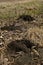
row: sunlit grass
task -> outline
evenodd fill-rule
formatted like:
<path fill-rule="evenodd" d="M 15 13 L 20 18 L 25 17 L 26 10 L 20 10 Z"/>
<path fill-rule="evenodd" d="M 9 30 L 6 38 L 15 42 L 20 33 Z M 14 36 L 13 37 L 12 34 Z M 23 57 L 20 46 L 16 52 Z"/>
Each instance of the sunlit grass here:
<path fill-rule="evenodd" d="M 0 4 L 0 19 L 8 19 L 12 18 L 17 19 L 17 17 L 23 14 L 28 15 L 34 16 L 37 15 L 41 15 L 39 14 L 43 13 L 43 6 L 42 2 L 38 1 L 40 2 L 36 1 L 31 1 L 33 2 L 20 3 L 16 4 L 12 3 L 8 3 L 2 4 L 4 3 Z"/>

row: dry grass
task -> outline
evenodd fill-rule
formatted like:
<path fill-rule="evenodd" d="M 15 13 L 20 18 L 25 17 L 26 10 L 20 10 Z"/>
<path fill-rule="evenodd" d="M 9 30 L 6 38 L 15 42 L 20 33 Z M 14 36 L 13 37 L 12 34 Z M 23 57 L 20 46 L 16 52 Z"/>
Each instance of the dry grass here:
<path fill-rule="evenodd" d="M 36 1 L 38 0 L 33 0 L 35 1 L 31 0 L 27 0 L 23 1 L 18 1 L 20 2 L 16 1 L 8 2 L 9 1 L 5 2 L 1 2 L 0 5 L 0 32 L 3 37 L 5 44 L 4 43 L 5 46 L 4 47 L 5 49 L 1 48 L 3 49 L 0 48 L 1 49 L 0 52 L 0 64 L 3 65 L 21 65 L 19 64 L 23 65 L 27 65 L 25 64 L 29 65 L 29 61 L 31 61 L 30 64 L 32 62 L 32 58 L 30 56 L 26 55 L 23 53 L 22 56 L 20 56 L 15 59 L 15 58 L 10 56 L 9 50 L 6 49 L 6 48 L 7 44 L 11 42 L 13 40 L 19 39 L 23 38 L 24 40 L 24 38 L 27 39 L 36 44 L 37 43 L 40 45 L 38 46 L 43 46 L 43 0 L 39 1 L 41 0 Z M 36 19 L 32 21 L 33 20 L 29 21 L 30 20 L 25 21 L 22 19 L 16 20 L 21 16 L 25 15 L 24 16 L 28 15 L 29 17 L 29 15 L 34 18 Z M 23 30 L 22 31 L 20 30 L 19 31 L 17 27 L 17 30 L 14 30 L 13 24 L 16 26 L 18 23 L 19 21 L 19 26 L 20 24 L 23 26 L 21 27 L 21 26 L 18 28 L 21 28 L 22 29 L 23 27 Z M 4 27 L 4 25 L 6 29 L 7 26 L 7 29 L 3 30 L 5 29 L 2 30 L 1 31 L 1 27 Z M 15 55 L 13 53 L 10 54 Z M 9 27 L 10 30 L 8 30 Z M 25 30 L 26 28 L 26 32 Z M 39 60 L 38 58 L 37 60 Z"/>
<path fill-rule="evenodd" d="M 42 8 L 42 3 L 39 2 L 41 1 L 37 2 L 39 1 L 35 1 L 29 2 L 27 0 L 27 4 L 26 2 L 22 3 L 23 2 L 19 3 L 17 3 L 13 2 L 15 3 L 11 2 L 13 3 L 10 2 L 6 3 L 8 2 L 2 3 L 0 3 L 0 18 L 7 18 L 14 17 L 14 18 L 20 15 L 25 14 L 29 14 L 27 15 L 32 14 L 30 15 L 40 14 L 40 13 L 39 9 Z M 24 5 L 25 5 L 25 6 L 24 7 Z"/>
<path fill-rule="evenodd" d="M 34 17 L 37 17 L 42 14 L 43 14 L 43 2 L 38 1 L 34 0 L 35 1 L 32 0 L 32 2 L 27 2 L 29 1 L 25 2 L 20 2 L 22 3 L 18 2 L 14 3 L 16 2 L 4 2 L 0 3 L 0 23 L 1 21 L 0 26 L 2 24 L 2 26 L 6 24 L 9 24 L 9 22 L 13 22 L 21 15 L 30 15 Z M 4 23 L 2 23 L 2 22 L 3 22 Z M 43 15 L 42 15 L 42 16 L 43 16 Z"/>

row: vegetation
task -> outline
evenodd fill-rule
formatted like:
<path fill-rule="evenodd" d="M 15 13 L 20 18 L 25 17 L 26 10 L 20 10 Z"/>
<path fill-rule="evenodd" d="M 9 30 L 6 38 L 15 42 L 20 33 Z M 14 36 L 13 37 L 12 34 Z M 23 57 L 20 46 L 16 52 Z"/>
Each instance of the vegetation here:
<path fill-rule="evenodd" d="M 18 4 L 10 3 L 6 3 L 0 4 L 0 19 L 9 19 L 14 18 L 15 19 L 19 16 L 23 14 L 26 15 L 36 16 L 37 15 L 43 14 L 43 9 L 42 11 L 43 7 L 43 3 L 39 1 L 31 1 L 33 2 L 21 3 L 16 3 Z"/>
<path fill-rule="evenodd" d="M 23 1 L 19 0 L 21 1 L 17 0 L 15 2 L 15 0 L 11 2 L 6 0 L 6 2 L 2 2 L 0 1 L 1 2 L 0 5 L 0 65 L 41 65 L 42 64 L 43 65 L 43 51 L 42 53 L 43 49 L 43 1 L 41 0 L 37 0 L 39 1 L 35 0 L 24 0 L 26 1 L 21 0 Z M 33 45 L 35 45 L 35 49 L 34 46 Z M 27 52 L 29 53 L 24 53 Z M 32 50 L 31 48 L 32 46 Z"/>

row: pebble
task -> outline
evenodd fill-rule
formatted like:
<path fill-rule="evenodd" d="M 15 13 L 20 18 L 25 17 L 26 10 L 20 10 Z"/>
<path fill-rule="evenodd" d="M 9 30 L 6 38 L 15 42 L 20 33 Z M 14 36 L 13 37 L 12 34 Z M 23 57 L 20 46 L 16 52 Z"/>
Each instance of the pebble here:
<path fill-rule="evenodd" d="M 0 46 L 3 45 L 2 41 L 1 43 L 0 41 Z"/>

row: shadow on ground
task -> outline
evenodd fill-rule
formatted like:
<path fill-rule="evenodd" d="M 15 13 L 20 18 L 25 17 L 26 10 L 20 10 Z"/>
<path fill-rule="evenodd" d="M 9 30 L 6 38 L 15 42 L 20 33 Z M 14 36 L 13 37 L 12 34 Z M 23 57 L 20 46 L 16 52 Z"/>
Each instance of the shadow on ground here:
<path fill-rule="evenodd" d="M 21 19 L 25 21 L 31 21 L 35 20 L 35 18 L 29 15 L 23 15 L 19 16 L 17 20 L 20 20 Z"/>
<path fill-rule="evenodd" d="M 35 21 L 35 18 L 29 15 L 23 15 L 19 16 L 13 24 L 8 26 L 6 25 L 3 27 L 1 27 L 1 30 L 6 30 L 10 31 L 17 30 L 21 30 L 21 28 L 24 28 L 22 27 L 26 28 L 25 27 L 26 26 L 29 26 L 27 25 L 26 24 L 27 21 L 29 23 L 33 21 L 34 19 Z M 24 24 L 22 23 L 25 23 L 25 26 Z M 21 20 L 22 20 L 22 21 L 21 22 Z M 16 23 L 16 21 L 17 21 L 17 22 Z"/>
<path fill-rule="evenodd" d="M 28 53 L 29 52 L 28 47 L 30 49 L 34 46 L 35 46 L 37 45 L 33 43 L 28 40 L 24 39 L 25 40 L 16 40 L 11 42 L 7 45 L 7 49 L 10 49 L 10 51 L 14 51 L 15 49 L 16 52 L 23 51 L 24 53 Z"/>

